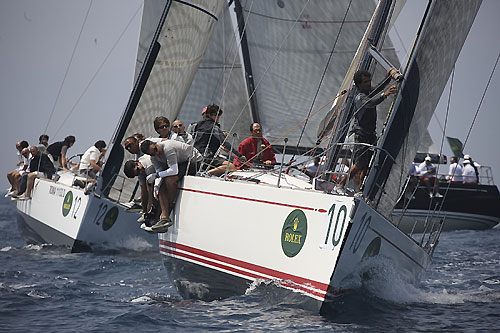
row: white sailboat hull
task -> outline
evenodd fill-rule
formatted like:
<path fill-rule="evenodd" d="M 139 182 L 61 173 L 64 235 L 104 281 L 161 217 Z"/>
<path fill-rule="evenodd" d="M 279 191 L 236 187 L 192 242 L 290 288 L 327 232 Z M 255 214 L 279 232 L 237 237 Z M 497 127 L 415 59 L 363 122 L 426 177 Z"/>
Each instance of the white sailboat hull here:
<path fill-rule="evenodd" d="M 45 243 L 70 247 L 74 251 L 83 251 L 98 247 L 107 248 L 153 248 L 156 243 L 155 236 L 146 233 L 140 229 L 136 220 L 140 216 L 136 213 L 129 213 L 125 211 L 125 207 L 91 194 L 85 194 L 82 189 L 43 179 L 36 179 L 31 200 L 17 201 L 18 221 L 29 242 Z"/>
<path fill-rule="evenodd" d="M 320 302 L 331 299 L 341 292 L 344 281 L 367 257 L 379 254 L 389 258 L 405 278 L 411 281 L 417 280 L 430 262 L 428 254 L 414 242 L 362 201 L 347 196 L 331 195 L 312 190 L 294 189 L 262 184 L 187 176 L 180 188 L 180 192 L 175 211 L 174 227 L 167 233 L 160 235 L 160 251 L 169 275 L 183 297 L 209 300 L 227 297 L 244 293 L 253 281 L 273 280 L 275 284 L 302 294 Z M 289 225 L 297 219 L 296 230 Z"/>

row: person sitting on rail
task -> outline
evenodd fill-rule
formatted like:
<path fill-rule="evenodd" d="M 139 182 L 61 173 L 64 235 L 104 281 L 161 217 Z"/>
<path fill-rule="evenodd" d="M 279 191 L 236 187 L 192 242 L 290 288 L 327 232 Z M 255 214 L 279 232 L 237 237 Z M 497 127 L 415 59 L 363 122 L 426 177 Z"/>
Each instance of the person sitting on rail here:
<path fill-rule="evenodd" d="M 31 199 L 31 194 L 34 184 L 35 179 L 38 177 L 52 179 L 56 172 L 56 170 L 54 166 L 47 155 L 40 152 L 36 146 L 31 146 L 30 151 L 32 158 L 29 167 L 30 172 L 28 174 L 26 190 L 23 194 L 17 197 L 18 200 L 24 200 Z"/>
<path fill-rule="evenodd" d="M 106 152 L 106 144 L 103 140 L 99 140 L 84 153 L 80 161 L 79 170 L 79 174 L 87 177 L 87 182 L 96 181 L 97 173 L 101 170 L 104 163 L 102 160 Z"/>
<path fill-rule="evenodd" d="M 17 164 L 17 168 L 8 172 L 7 177 L 11 187 L 5 196 L 6 197 L 13 196 L 11 195 L 21 194 L 20 189 L 20 185 L 22 176 L 26 170 L 29 166 L 29 161 L 30 155 L 28 147 L 28 142 L 24 141 L 16 142 L 16 148 L 18 151 L 18 156 L 19 160 Z"/>
<path fill-rule="evenodd" d="M 423 162 L 419 166 L 419 175 L 422 181 L 423 181 L 429 192 L 429 197 L 431 198 L 435 197 L 439 198 L 443 196 L 439 192 L 439 181 L 436 177 L 436 168 L 431 162 L 431 156 L 426 156 Z"/>
<path fill-rule="evenodd" d="M 152 231 L 157 232 L 166 232 L 172 223 L 169 217 L 171 211 L 175 205 L 177 193 L 177 182 L 183 178 L 186 173 L 190 175 L 195 175 L 197 170 L 197 165 L 203 158 L 196 148 L 184 143 L 172 140 L 168 140 L 157 143 L 145 139 L 141 144 L 141 151 L 151 156 L 151 160 L 156 172 L 147 177 L 154 178 L 154 193 L 159 199 L 161 210 L 160 220 L 155 224 L 151 226 Z"/>
<path fill-rule="evenodd" d="M 146 154 L 141 156 L 138 161 L 132 160 L 127 161 L 124 165 L 124 172 L 127 177 L 130 178 L 138 177 L 140 188 L 142 213 L 140 219 L 139 217 L 138 222 L 145 222 L 140 226 L 144 230 L 150 232 L 152 231 L 151 227 L 156 221 L 157 216 L 156 211 L 156 207 L 158 207 L 158 201 L 153 197 L 154 182 L 156 178 L 155 176 L 149 176 L 157 173 L 151 161 L 151 156 Z"/>

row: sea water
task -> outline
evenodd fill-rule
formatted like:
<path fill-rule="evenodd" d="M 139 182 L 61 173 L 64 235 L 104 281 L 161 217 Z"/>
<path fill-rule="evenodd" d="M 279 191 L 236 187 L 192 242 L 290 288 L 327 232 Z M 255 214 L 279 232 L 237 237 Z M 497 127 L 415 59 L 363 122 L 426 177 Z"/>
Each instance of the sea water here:
<path fill-rule="evenodd" d="M 299 295 L 276 287 L 273 283 L 258 283 L 250 286 L 247 294 L 220 301 L 206 302 L 181 299 L 168 279 L 159 254 L 154 251 L 131 245 L 129 251 L 70 254 L 67 248 L 44 245 L 27 245 L 17 227 L 15 204 L 2 196 L 0 203 L 0 332 L 118 332 L 201 331 L 290 331 L 383 332 L 478 331 L 500 331 L 500 229 L 480 231 L 461 231 L 442 233 L 432 264 L 419 286 L 410 285 L 401 280 L 396 272 L 380 259 L 369 261 L 360 276 L 370 278 L 352 282 L 357 290 L 335 302 L 336 311 L 327 316 L 302 308 Z"/>

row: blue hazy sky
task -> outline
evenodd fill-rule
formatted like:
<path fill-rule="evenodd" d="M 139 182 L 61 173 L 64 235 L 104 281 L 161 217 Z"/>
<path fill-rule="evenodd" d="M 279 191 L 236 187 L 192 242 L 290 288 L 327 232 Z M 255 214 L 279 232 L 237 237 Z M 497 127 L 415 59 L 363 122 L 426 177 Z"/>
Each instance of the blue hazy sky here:
<path fill-rule="evenodd" d="M 141 0 L 94 0 L 58 99 L 60 88 L 91 1 L 77 0 L 0 0 L 0 133 L 1 139 L 0 154 L 5 157 L 0 162 L 0 192 L 9 186 L 5 174 L 14 167 L 16 162 L 15 142 L 24 139 L 33 144 L 38 143 L 38 136 L 44 132 L 50 135 L 50 142 L 62 140 L 66 135 L 76 135 L 76 143 L 68 154 L 82 153 L 98 139 L 109 141 L 127 101 L 131 90 L 139 30 Z M 461 54 L 457 62 L 446 135 L 458 138 L 464 142 L 494 63 L 500 51 L 498 36 L 500 32 L 500 22 L 496 19 L 500 11 L 500 0 L 484 0 Z M 494 99 L 500 91 L 500 74 L 498 69 L 493 78 L 464 151 L 483 164 L 492 166 L 494 175 L 500 178 L 500 156 L 494 147 L 500 142 L 500 113 Z M 401 57 L 405 56 L 404 47 L 409 48 L 425 6 L 425 0 L 408 0 L 395 25 L 402 41 L 392 32 L 390 36 Z M 447 86 L 436 112 L 436 117 L 443 126 L 449 91 Z M 434 118 L 429 128 L 438 149 L 442 138 L 442 130 Z M 452 155 L 446 142 L 443 150 L 446 155 Z"/>

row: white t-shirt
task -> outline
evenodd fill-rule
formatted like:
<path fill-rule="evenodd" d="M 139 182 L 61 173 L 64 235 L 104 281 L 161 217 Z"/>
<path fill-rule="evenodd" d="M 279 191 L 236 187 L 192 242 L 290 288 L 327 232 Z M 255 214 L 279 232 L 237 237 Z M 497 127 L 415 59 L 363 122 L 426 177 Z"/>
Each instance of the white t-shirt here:
<path fill-rule="evenodd" d="M 196 148 L 187 144 L 177 141 L 171 140 L 168 140 L 157 143 L 163 148 L 163 154 L 159 156 L 153 156 L 151 159 L 154 167 L 157 172 L 166 170 L 172 165 L 185 162 L 192 158 L 194 162 L 198 162 L 202 160 L 202 156 Z"/>
<path fill-rule="evenodd" d="M 448 174 L 450 179 L 455 182 L 463 182 L 462 171 L 462 167 L 461 165 L 457 163 L 452 163 L 454 164 L 450 164 L 449 168 L 449 172 Z"/>
<path fill-rule="evenodd" d="M 477 183 L 477 179 L 476 175 L 475 170 L 472 165 L 471 166 L 468 162 L 467 164 L 465 164 L 462 170 L 463 180 L 466 183 Z"/>
<path fill-rule="evenodd" d="M 99 159 L 100 152 L 99 149 L 94 146 L 92 146 L 85 152 L 80 161 L 79 170 L 81 170 L 79 171 L 92 169 L 92 167 L 90 163 L 91 160 L 94 160 L 96 164 L 97 163 Z"/>
<path fill-rule="evenodd" d="M 139 175 L 139 182 L 142 186 L 146 184 L 146 176 L 147 176 L 156 172 L 151 160 L 151 156 L 145 154 L 139 158 L 139 161 L 142 165 L 145 170 L 145 175 L 143 176 Z"/>
<path fill-rule="evenodd" d="M 170 139 L 173 140 L 186 143 L 187 144 L 192 145 L 193 143 L 193 138 L 191 134 L 187 132 L 185 132 L 182 136 L 177 134 L 178 133 L 172 133 L 172 135 Z"/>
<path fill-rule="evenodd" d="M 428 177 L 435 177 L 435 171 L 430 173 L 425 172 L 429 170 L 435 168 L 433 164 L 429 162 L 428 166 L 424 160 L 419 166 L 419 172 L 421 176 Z"/>

